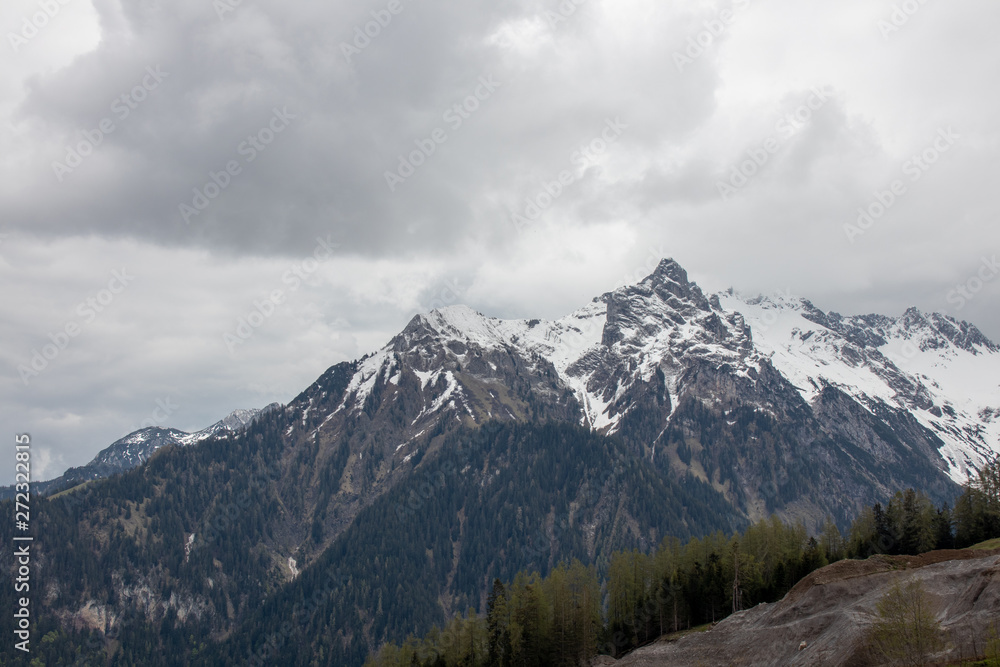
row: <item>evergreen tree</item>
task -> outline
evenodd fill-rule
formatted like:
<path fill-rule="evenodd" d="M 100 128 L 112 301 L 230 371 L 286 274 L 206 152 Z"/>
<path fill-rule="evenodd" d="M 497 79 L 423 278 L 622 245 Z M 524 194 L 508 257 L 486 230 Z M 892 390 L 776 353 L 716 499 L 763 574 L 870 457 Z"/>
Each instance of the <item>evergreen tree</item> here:
<path fill-rule="evenodd" d="M 962 494 L 956 502 L 954 513 L 956 547 L 965 547 L 1000 536 L 1000 456 L 997 456 L 984 465 L 975 479 L 971 479 L 965 486 Z"/>
<path fill-rule="evenodd" d="M 510 616 L 505 588 L 499 579 L 494 579 L 493 587 L 488 602 L 487 624 L 488 640 L 488 646 L 487 663 L 488 667 L 512 667 L 512 652 L 510 630 Z"/>

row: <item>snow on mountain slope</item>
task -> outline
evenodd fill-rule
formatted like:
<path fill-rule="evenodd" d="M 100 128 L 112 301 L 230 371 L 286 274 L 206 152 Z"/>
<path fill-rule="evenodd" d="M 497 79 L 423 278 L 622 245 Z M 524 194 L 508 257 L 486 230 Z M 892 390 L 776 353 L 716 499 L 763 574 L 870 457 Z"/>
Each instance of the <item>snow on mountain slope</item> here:
<path fill-rule="evenodd" d="M 196 432 L 180 436 L 177 441 L 183 445 L 190 445 L 227 432 L 236 432 L 253 422 L 260 414 L 279 407 L 279 404 L 272 404 L 262 409 L 237 409 L 216 423 L 206 428 Z"/>
<path fill-rule="evenodd" d="M 880 376 L 867 366 L 852 365 L 844 359 L 858 359 L 862 353 L 854 345 L 837 334 L 806 319 L 801 304 L 762 297 L 740 297 L 732 293 L 723 293 L 718 296 L 723 309 L 741 313 L 751 328 L 754 347 L 759 353 L 769 358 L 771 362 L 800 392 L 807 402 L 812 402 L 826 385 L 833 385 L 853 396 L 878 398 L 888 401 L 893 398 L 894 392 L 887 388 Z"/>
<path fill-rule="evenodd" d="M 557 320 L 502 320 L 485 316 L 465 306 L 450 306 L 415 317 L 405 331 L 376 353 L 362 360 L 338 410 L 353 402 L 353 410 L 360 410 L 379 378 L 393 377 L 398 372 L 396 354 L 406 354 L 425 387 L 436 384 L 444 371 L 441 353 L 464 367 L 473 351 L 508 350 L 526 360 L 530 369 L 540 372 L 536 359 L 554 368 L 561 382 L 573 392 L 583 409 L 582 422 L 595 429 L 613 433 L 629 406 L 614 406 L 637 384 L 649 382 L 657 371 L 664 373 L 669 393 L 677 397 L 679 376 L 694 358 L 729 367 L 746 378 L 759 370 L 759 357 L 752 349 L 749 331 L 740 315 L 715 308 L 677 263 L 665 260 L 655 272 L 639 284 L 618 289 Z M 463 402 L 463 387 L 449 376 L 447 394 L 453 405 Z M 437 408 L 430 406 L 423 415 Z"/>
<path fill-rule="evenodd" d="M 129 470 L 144 463 L 157 451 L 167 445 L 192 445 L 213 437 L 242 430 L 261 415 L 281 407 L 279 403 L 274 403 L 261 409 L 238 409 L 214 424 L 197 432 L 189 433 L 173 428 L 148 427 L 133 432 L 119 439 L 101 451 L 86 465 L 68 470 L 58 478 L 36 483 L 35 492 L 43 493 L 64 488 L 73 484 L 103 478 Z"/>
<path fill-rule="evenodd" d="M 939 314 L 925 314 L 913 309 L 896 318 L 875 315 L 842 317 L 835 313 L 824 313 L 805 300 L 786 297 L 746 297 L 732 291 L 719 295 L 723 308 L 743 313 L 752 330 L 755 346 L 800 392 L 805 400 L 811 403 L 825 386 L 835 386 L 868 407 L 877 401 L 907 411 L 943 441 L 941 453 L 948 464 L 948 473 L 956 482 L 964 483 L 969 473 L 981 463 L 984 457 L 1000 453 L 1000 349 L 971 325 Z"/>
<path fill-rule="evenodd" d="M 345 393 L 345 399 L 338 410 L 345 408 L 350 400 L 357 410 L 363 405 L 379 377 L 393 379 L 398 372 L 394 354 L 406 352 L 427 364 L 427 371 L 417 366 L 410 369 L 421 379 L 421 388 L 435 385 L 443 374 L 448 384 L 445 394 L 450 400 L 461 400 L 463 390 L 441 365 L 428 357 L 428 345 L 441 344 L 459 364 L 467 362 L 470 347 L 483 351 L 510 349 L 527 358 L 542 357 L 552 364 L 572 387 L 573 381 L 566 369 L 586 352 L 599 346 L 604 328 L 606 307 L 604 303 L 595 302 L 558 321 L 522 320 L 504 320 L 488 317 L 464 305 L 450 306 L 417 316 L 407 329 L 376 353 L 362 360 Z M 431 413 L 445 403 L 440 399 L 421 414 Z"/>
<path fill-rule="evenodd" d="M 417 316 L 381 350 L 359 361 L 336 410 L 356 415 L 367 408 L 375 390 L 399 384 L 405 370 L 419 378 L 420 408 L 407 416 L 408 429 L 399 442 L 408 442 L 447 409 L 458 419 L 518 418 L 518 399 L 500 398 L 504 388 L 519 386 L 518 395 L 555 396 L 568 390 L 579 404 L 578 421 L 608 434 L 618 432 L 629 412 L 653 398 L 665 407 L 667 423 L 684 395 L 709 404 L 721 401 L 725 392 L 739 391 L 755 410 L 771 413 L 770 398 L 777 392 L 794 396 L 793 386 L 807 405 L 815 406 L 826 389 L 835 388 L 853 399 L 879 424 L 895 429 L 886 411 L 912 416 L 939 450 L 949 476 L 960 484 L 989 454 L 1000 451 L 1000 349 L 971 325 L 937 314 L 926 315 L 912 309 L 898 318 L 873 315 L 846 317 L 821 311 L 807 301 L 787 296 L 747 297 L 731 291 L 707 297 L 676 262 L 665 259 L 650 276 L 637 284 L 615 289 L 559 320 L 505 320 L 489 317 L 465 306 L 451 306 Z M 713 369 L 745 388 L 699 386 L 700 369 Z M 316 394 L 304 408 L 303 424 L 320 395 Z"/>

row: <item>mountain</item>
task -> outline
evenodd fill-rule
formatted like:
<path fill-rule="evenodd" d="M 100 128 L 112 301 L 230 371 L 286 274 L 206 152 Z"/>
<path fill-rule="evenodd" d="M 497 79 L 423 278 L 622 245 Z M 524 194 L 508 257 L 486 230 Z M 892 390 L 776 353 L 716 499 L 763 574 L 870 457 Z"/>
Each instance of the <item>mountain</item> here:
<path fill-rule="evenodd" d="M 807 300 L 778 295 L 773 298 L 744 298 L 731 291 L 720 296 L 724 307 L 741 312 L 755 333 L 756 348 L 787 378 L 797 387 L 805 400 L 810 403 L 825 387 L 835 387 L 875 410 L 882 406 L 910 412 L 919 423 L 942 439 L 941 451 L 950 477 L 961 484 L 980 466 L 984 458 L 996 454 L 1000 445 L 1000 348 L 972 325 L 937 313 L 925 314 L 912 307 L 898 318 L 875 315 L 848 317 L 820 311 Z"/>
<path fill-rule="evenodd" d="M 1000 388 L 995 384 L 1000 368 L 1000 350 L 970 324 L 911 310 L 899 318 L 868 316 L 849 318 L 820 311 L 806 301 L 742 298 L 732 292 L 706 297 L 676 262 L 665 259 L 645 281 L 604 295 L 561 320 L 497 320 L 458 305 L 417 316 L 385 347 L 355 365 L 341 365 L 289 405 L 312 436 L 343 433 L 359 419 L 374 426 L 384 442 L 355 443 L 359 456 L 368 447 L 379 462 L 390 461 L 382 473 L 405 468 L 419 450 L 418 438 L 439 422 L 477 425 L 492 419 L 573 421 L 602 434 L 618 436 L 666 476 L 699 478 L 727 498 L 738 514 L 752 520 L 773 512 L 819 520 L 828 512 L 843 520 L 865 505 L 908 485 L 926 489 L 936 501 L 950 499 L 958 482 L 1000 446 Z"/>
<path fill-rule="evenodd" d="M 493 577 L 505 578 L 529 567 L 544 573 L 561 560 L 574 557 L 603 569 L 615 549 L 650 549 L 668 535 L 684 538 L 740 528 L 771 513 L 814 526 L 830 515 L 843 527 L 860 511 L 908 486 L 924 491 L 937 504 L 953 501 L 966 472 L 999 447 L 1000 390 L 994 385 L 1000 350 L 971 325 L 940 315 L 909 311 L 899 318 L 826 314 L 804 300 L 704 293 L 675 261 L 665 260 L 642 282 L 608 292 L 560 320 L 499 320 L 459 305 L 417 315 L 381 349 L 357 361 L 335 364 L 287 405 L 260 415 L 238 433 L 218 433 L 150 458 L 143 448 L 158 438 L 196 438 L 163 430 L 118 446 L 108 464 L 146 460 L 129 471 L 37 504 L 41 530 L 64 539 L 35 544 L 47 573 L 42 629 L 56 632 L 51 651 L 75 651 L 82 643 L 117 651 L 120 664 L 246 664 L 252 656 L 279 652 L 282 664 L 358 664 L 382 642 L 419 634 L 468 607 L 482 609 Z M 10 526 L 0 525 L 0 564 L 14 568 L 8 537 Z"/>
<path fill-rule="evenodd" d="M 33 483 L 33 492 L 41 494 L 50 494 L 86 482 L 104 478 L 127 471 L 144 463 L 159 449 L 168 445 L 190 445 L 231 433 L 239 432 L 261 415 L 281 408 L 280 404 L 273 403 L 261 409 L 237 409 L 219 421 L 200 431 L 189 433 L 171 428 L 148 427 L 137 430 L 121 438 L 99 452 L 92 461 L 83 466 L 68 469 L 64 474 L 51 480 Z M 0 488 L 0 499 L 13 498 L 13 487 Z"/>

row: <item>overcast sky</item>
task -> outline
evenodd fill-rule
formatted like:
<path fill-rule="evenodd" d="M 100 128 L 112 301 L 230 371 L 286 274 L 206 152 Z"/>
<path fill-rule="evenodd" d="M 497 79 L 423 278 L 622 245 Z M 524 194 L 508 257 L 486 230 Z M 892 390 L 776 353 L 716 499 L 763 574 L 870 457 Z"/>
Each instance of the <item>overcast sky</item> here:
<path fill-rule="evenodd" d="M 706 290 L 790 291 L 829 311 L 899 315 L 910 305 L 972 321 L 994 340 L 1000 338 L 1000 279 L 976 282 L 981 264 L 1000 251 L 996 190 L 1000 121 L 999 5 L 993 0 L 839 0 L 745 0 L 673 3 L 656 0 L 371 1 L 331 4 L 293 0 L 4 0 L 0 19 L 0 274 L 2 278 L 0 419 L 5 433 L 32 433 L 36 479 L 55 477 L 145 422 L 196 431 L 235 409 L 289 401 L 331 365 L 379 348 L 417 312 L 456 301 L 498 317 L 556 317 L 650 271 L 661 256 L 675 257 Z M 972 280 L 968 297 L 951 291 Z"/>

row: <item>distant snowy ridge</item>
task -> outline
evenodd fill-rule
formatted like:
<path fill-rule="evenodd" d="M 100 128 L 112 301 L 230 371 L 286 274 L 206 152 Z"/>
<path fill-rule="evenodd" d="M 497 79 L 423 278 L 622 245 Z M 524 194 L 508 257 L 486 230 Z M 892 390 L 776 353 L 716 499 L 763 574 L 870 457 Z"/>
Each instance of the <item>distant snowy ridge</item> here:
<path fill-rule="evenodd" d="M 237 409 L 219 421 L 204 429 L 191 433 L 171 428 L 150 427 L 139 429 L 119 439 L 97 454 L 91 462 L 81 467 L 69 469 L 61 476 L 52 480 L 34 483 L 34 491 L 43 494 L 62 489 L 72 485 L 103 478 L 129 470 L 143 464 L 159 449 L 168 445 L 191 445 L 228 433 L 235 433 L 245 428 L 260 416 L 282 407 L 277 402 L 260 409 Z M 7 489 L 0 489 L 0 498 L 5 497 Z"/>
<path fill-rule="evenodd" d="M 808 403 L 826 386 L 834 386 L 867 405 L 879 401 L 908 411 L 946 444 L 940 451 L 949 465 L 949 476 L 961 484 L 986 456 L 1000 454 L 1000 348 L 971 325 L 937 313 L 925 314 L 913 307 L 897 318 L 874 315 L 846 317 L 821 312 L 806 300 L 758 297 L 748 298 L 731 291 L 719 296 L 723 307 L 741 313 L 753 329 L 755 346 L 797 388 Z"/>

